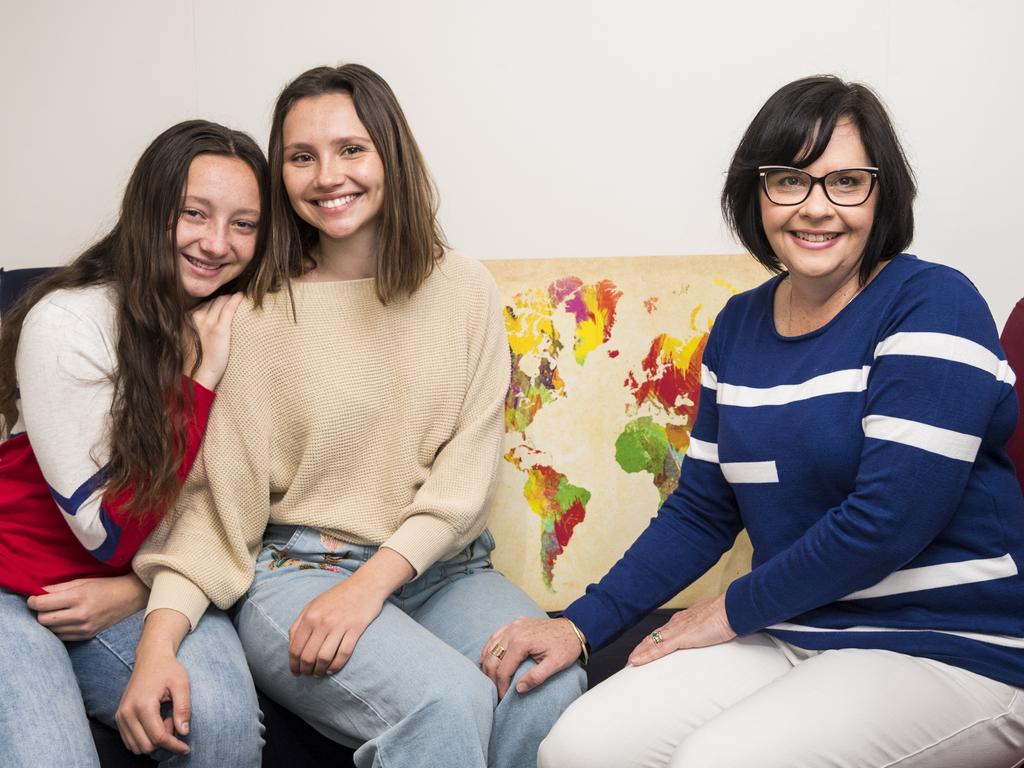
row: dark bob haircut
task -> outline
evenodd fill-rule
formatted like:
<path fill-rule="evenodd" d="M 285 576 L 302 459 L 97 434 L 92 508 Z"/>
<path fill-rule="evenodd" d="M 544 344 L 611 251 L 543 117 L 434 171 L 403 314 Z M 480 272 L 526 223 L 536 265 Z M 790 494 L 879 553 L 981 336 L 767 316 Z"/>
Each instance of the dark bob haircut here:
<path fill-rule="evenodd" d="M 830 74 L 801 79 L 785 85 L 770 97 L 748 127 L 732 159 L 721 198 L 721 207 L 725 220 L 751 254 L 771 272 L 782 272 L 782 267 L 765 234 L 762 222 L 759 165 L 787 165 L 803 169 L 823 155 L 838 121 L 849 119 L 856 127 L 873 165 L 879 168 L 875 217 L 859 268 L 860 283 L 864 284 L 878 263 L 890 259 L 907 248 L 913 237 L 913 201 L 916 195 L 915 179 L 888 115 L 876 94 L 864 84 L 847 83 Z"/>

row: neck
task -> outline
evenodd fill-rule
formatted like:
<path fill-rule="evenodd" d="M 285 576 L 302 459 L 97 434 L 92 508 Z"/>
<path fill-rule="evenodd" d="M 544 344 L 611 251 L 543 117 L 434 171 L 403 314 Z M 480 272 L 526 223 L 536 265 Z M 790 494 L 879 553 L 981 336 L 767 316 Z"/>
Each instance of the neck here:
<path fill-rule="evenodd" d="M 785 336 L 796 336 L 806 334 L 825 326 L 856 297 L 863 288 L 859 280 L 859 269 L 855 269 L 850 273 L 837 279 L 808 278 L 790 273 L 785 280 L 786 288 L 776 292 L 775 311 L 776 328 Z M 877 267 L 869 278 L 868 283 L 877 273 Z"/>
<path fill-rule="evenodd" d="M 308 275 L 309 279 L 322 281 L 353 280 L 376 277 L 377 264 L 376 232 L 372 230 L 362 231 L 342 239 L 329 238 L 321 234 L 315 255 L 316 267 Z"/>

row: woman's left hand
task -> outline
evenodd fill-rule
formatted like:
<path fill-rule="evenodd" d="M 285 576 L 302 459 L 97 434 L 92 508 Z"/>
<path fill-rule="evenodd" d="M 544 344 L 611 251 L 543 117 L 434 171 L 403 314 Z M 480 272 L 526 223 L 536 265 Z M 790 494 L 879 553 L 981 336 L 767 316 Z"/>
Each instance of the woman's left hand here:
<path fill-rule="evenodd" d="M 293 674 L 320 677 L 333 674 L 340 670 L 348 660 L 363 632 L 379 614 L 388 595 L 415 576 L 415 570 L 403 556 L 386 547 L 381 547 L 376 553 L 344 581 L 332 587 L 307 603 L 289 630 L 289 665 Z"/>
<path fill-rule="evenodd" d="M 145 607 L 149 589 L 133 574 L 127 574 L 122 576 L 79 579 L 43 587 L 48 594 L 28 597 L 28 608 L 37 612 L 37 621 L 49 629 L 63 641 L 87 640 Z"/>
<path fill-rule="evenodd" d="M 676 650 L 710 646 L 726 642 L 736 637 L 728 619 L 725 607 L 725 598 L 724 594 L 715 598 L 698 602 L 688 609 L 676 612 L 665 625 L 644 638 L 631 653 L 627 662 L 633 666 L 640 666 L 662 657 Z M 654 642 L 653 636 L 659 637 L 659 642 Z"/>

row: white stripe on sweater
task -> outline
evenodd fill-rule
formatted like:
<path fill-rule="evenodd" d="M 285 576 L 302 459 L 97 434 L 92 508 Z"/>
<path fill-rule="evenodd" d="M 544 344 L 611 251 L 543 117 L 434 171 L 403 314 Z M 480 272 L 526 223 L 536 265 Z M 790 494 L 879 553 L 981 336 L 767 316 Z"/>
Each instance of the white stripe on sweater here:
<path fill-rule="evenodd" d="M 814 633 L 859 633 L 875 632 L 880 633 L 899 632 L 903 633 L 912 632 L 927 632 L 954 636 L 985 643 L 1020 649 L 1024 649 L 1024 638 L 1002 635 L 995 635 L 971 632 L 930 629 L 908 629 L 884 627 L 856 626 L 842 629 L 817 627 L 806 625 L 799 625 L 785 622 L 772 625 L 765 629 L 771 630 Z"/>
<path fill-rule="evenodd" d="M 998 357 L 983 346 L 969 339 L 945 333 L 919 332 L 900 332 L 887 337 L 876 346 L 873 356 L 900 355 L 926 357 L 962 363 L 977 368 L 990 374 L 999 381 L 1013 386 L 1016 378 L 1007 361 Z"/>
<path fill-rule="evenodd" d="M 915 421 L 895 417 L 879 415 L 868 415 L 861 422 L 866 437 L 900 443 L 953 459 L 969 462 L 973 462 L 981 445 L 981 438 L 971 435 Z"/>
<path fill-rule="evenodd" d="M 749 407 L 783 405 L 822 396 L 843 393 L 863 392 L 866 388 L 870 365 L 855 369 L 844 369 L 820 375 L 796 384 L 787 384 L 764 388 L 751 387 L 718 382 L 717 404 L 722 405 Z"/>
<path fill-rule="evenodd" d="M 702 441 L 691 436 L 686 455 L 691 458 L 714 463 L 720 463 L 721 470 L 726 480 L 731 484 L 750 483 L 779 483 L 776 463 L 773 461 L 747 462 L 719 462 L 718 444 Z"/>
<path fill-rule="evenodd" d="M 931 589 L 976 583 L 1010 577 L 1018 574 L 1018 569 L 1011 555 L 1006 554 L 999 557 L 948 563 L 905 569 L 894 572 L 871 587 L 853 592 L 840 599 L 845 601 L 889 596 Z"/>

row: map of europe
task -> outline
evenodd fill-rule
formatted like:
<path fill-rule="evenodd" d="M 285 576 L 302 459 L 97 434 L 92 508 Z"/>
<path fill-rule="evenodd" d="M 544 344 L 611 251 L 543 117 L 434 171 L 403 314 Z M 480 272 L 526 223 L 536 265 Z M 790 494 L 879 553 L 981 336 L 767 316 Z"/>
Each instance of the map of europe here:
<path fill-rule="evenodd" d="M 498 281 L 513 364 L 511 385 L 505 404 L 506 441 L 491 526 L 499 543 L 495 564 L 549 610 L 562 608 L 613 563 L 675 487 L 699 403 L 701 358 L 714 317 L 730 296 L 765 280 L 765 273 L 748 257 L 707 256 L 643 258 L 485 262 Z M 733 577 L 743 570 L 743 551 L 732 562 Z"/>

